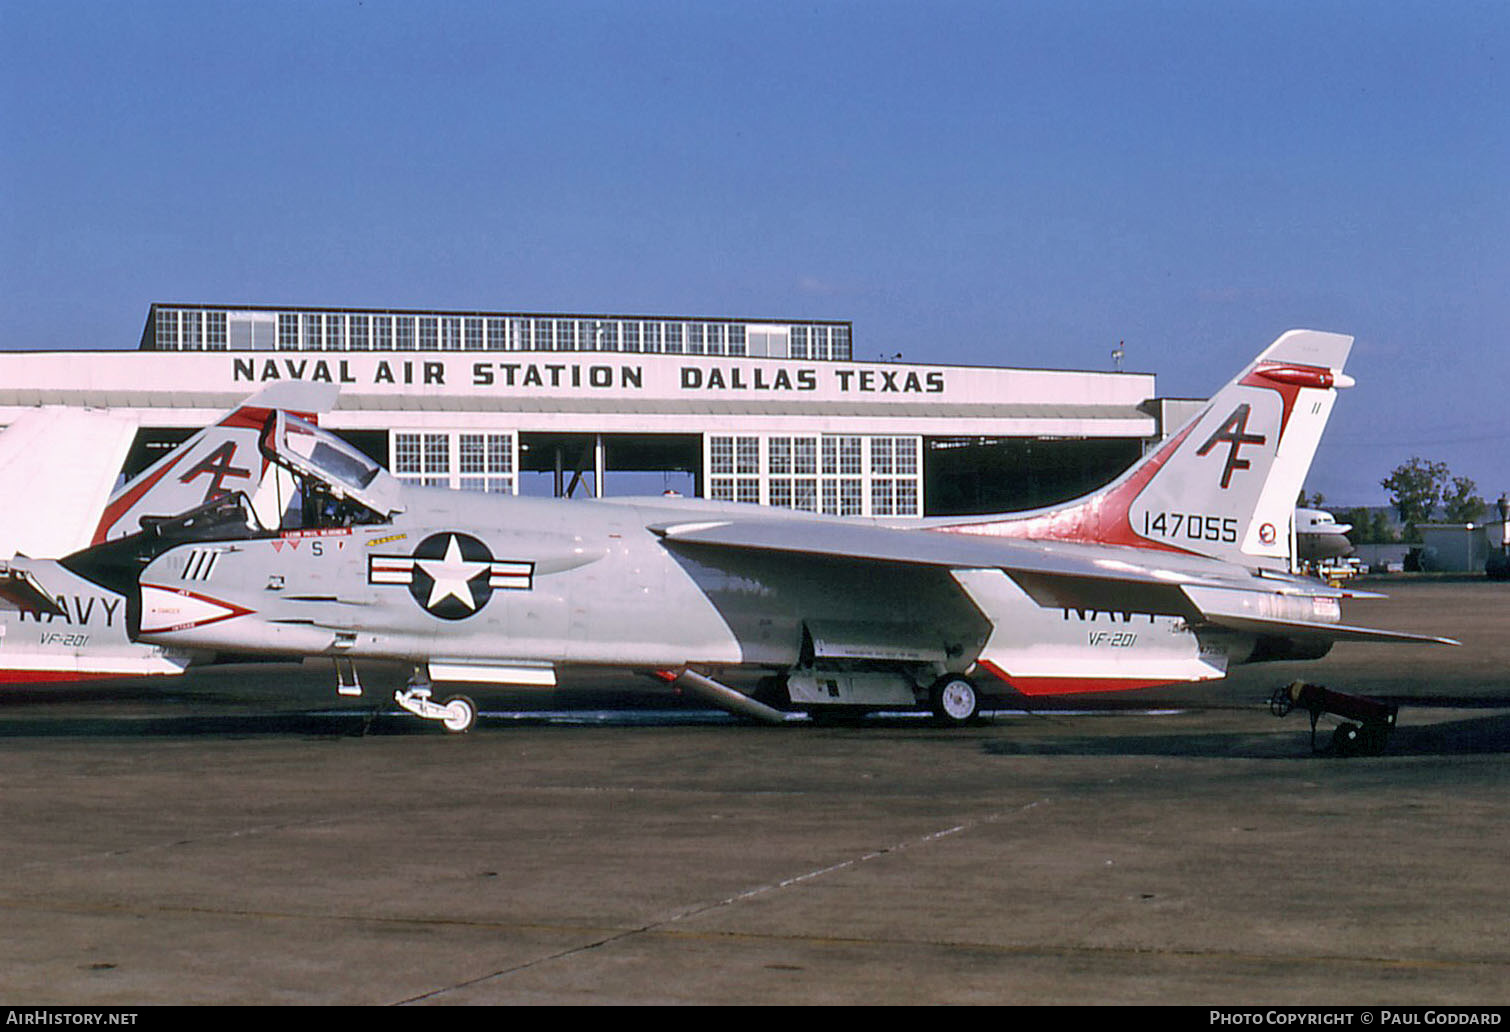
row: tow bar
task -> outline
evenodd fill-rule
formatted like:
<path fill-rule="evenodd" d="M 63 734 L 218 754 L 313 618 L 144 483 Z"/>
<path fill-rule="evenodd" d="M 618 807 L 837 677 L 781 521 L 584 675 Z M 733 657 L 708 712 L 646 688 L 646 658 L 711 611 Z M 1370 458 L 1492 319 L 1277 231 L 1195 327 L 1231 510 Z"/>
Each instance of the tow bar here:
<path fill-rule="evenodd" d="M 1337 756 L 1377 755 L 1383 752 L 1390 732 L 1396 724 L 1398 706 L 1367 697 L 1339 692 L 1297 680 L 1288 686 L 1277 689 L 1270 698 L 1270 709 L 1275 716 L 1282 718 L 1298 705 L 1310 713 L 1312 751 L 1317 753 L 1316 740 L 1317 721 L 1324 712 L 1344 718 L 1333 734 L 1329 749 Z"/>

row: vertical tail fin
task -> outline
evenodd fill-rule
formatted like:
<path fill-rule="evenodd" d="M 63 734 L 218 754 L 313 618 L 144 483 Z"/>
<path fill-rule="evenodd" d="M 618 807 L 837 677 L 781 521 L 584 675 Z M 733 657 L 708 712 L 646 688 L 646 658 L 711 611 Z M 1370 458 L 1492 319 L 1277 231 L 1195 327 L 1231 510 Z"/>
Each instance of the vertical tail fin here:
<path fill-rule="evenodd" d="M 93 535 L 92 545 L 135 532 L 143 515 L 176 515 L 221 495 L 242 492 L 255 497 L 270 464 L 259 452 L 259 443 L 264 425 L 274 409 L 288 409 L 310 418 L 333 407 L 339 390 L 330 385 L 288 381 L 272 385 L 255 395 L 213 425 L 205 427 L 119 489 L 108 502 Z"/>
<path fill-rule="evenodd" d="M 1354 340 L 1350 336 L 1294 329 L 1282 335 L 1210 400 L 1195 418 L 1110 485 L 1080 499 L 1044 510 L 950 522 L 933 529 L 1033 539 L 1094 542 L 1199 554 L 1241 563 L 1273 565 L 1289 556 L 1292 513 L 1338 391 L 1354 382 L 1341 372 Z"/>

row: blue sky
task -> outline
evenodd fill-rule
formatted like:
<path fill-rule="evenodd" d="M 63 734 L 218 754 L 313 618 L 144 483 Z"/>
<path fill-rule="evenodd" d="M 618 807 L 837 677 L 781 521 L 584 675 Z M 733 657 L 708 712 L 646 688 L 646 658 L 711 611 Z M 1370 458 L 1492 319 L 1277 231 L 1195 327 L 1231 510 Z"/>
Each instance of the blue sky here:
<path fill-rule="evenodd" d="M 0 291 L 7 314 L 6 348 L 134 348 L 151 301 L 637 312 L 853 319 L 856 357 L 902 354 L 911 361 L 1111 369 L 1111 349 L 1126 340 L 1126 369 L 1155 372 L 1163 395 L 1205 396 L 1284 329 L 1301 326 L 1356 334 L 1353 389 L 1342 397 L 1308 485 L 1338 504 L 1383 503 L 1379 480 L 1412 454 L 1446 462 L 1491 500 L 1510 487 L 1510 5 L 1497 2 L 706 2 L 419 3 L 390 0 L 115 2 L 0 0 Z"/>

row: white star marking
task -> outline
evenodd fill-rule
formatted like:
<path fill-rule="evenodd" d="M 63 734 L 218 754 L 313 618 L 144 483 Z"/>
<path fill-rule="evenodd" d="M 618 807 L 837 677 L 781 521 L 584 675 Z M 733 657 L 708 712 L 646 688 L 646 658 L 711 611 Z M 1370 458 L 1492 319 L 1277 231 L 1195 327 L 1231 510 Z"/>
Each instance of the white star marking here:
<path fill-rule="evenodd" d="M 475 610 L 476 606 L 468 582 L 488 570 L 490 564 L 484 561 L 466 561 L 462 557 L 456 536 L 452 534 L 443 559 L 415 559 L 416 563 L 433 581 L 432 591 L 426 605 L 427 609 L 433 609 L 447 598 L 454 597 L 469 609 Z"/>

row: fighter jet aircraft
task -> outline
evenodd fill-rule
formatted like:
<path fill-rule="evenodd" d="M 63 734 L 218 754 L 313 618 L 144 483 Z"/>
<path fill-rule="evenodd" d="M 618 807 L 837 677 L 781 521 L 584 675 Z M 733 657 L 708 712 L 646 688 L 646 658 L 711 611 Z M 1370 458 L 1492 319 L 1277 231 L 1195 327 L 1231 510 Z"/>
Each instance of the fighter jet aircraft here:
<path fill-rule="evenodd" d="M 270 411 L 261 427 L 260 452 L 295 477 L 300 495 L 271 504 L 237 493 L 67 557 L 67 570 L 127 597 L 131 638 L 175 649 L 331 658 L 339 691 L 359 695 L 367 663 L 401 664 L 409 680 L 393 697 L 403 708 L 459 732 L 471 727 L 477 709 L 466 696 L 432 702 L 434 684 L 552 685 L 576 668 L 611 669 L 656 676 L 733 711 L 775 723 L 789 710 L 928 707 L 944 722 L 969 722 L 986 695 L 1106 691 L 1221 678 L 1231 664 L 1322 656 L 1337 640 L 1446 641 L 1340 623 L 1342 590 L 1286 573 L 1293 505 L 1338 391 L 1354 382 L 1342 372 L 1353 338 L 1299 329 L 1284 334 L 1220 391 L 1192 421 L 1105 488 L 1070 503 L 1025 513 L 902 522 L 851 518 L 678 498 L 580 501 L 473 494 L 405 485 L 342 440 L 288 411 Z"/>
<path fill-rule="evenodd" d="M 210 653 L 133 640 L 129 632 L 127 599 L 121 593 L 72 573 L 54 558 L 137 531 L 145 524 L 235 492 L 256 494 L 269 470 L 279 473 L 257 452 L 263 426 L 276 407 L 293 408 L 312 419 L 335 401 L 335 391 L 291 382 L 270 386 L 208 428 L 198 431 L 130 481 L 111 490 L 137 430 L 134 420 L 108 412 L 47 407 L 28 412 L 0 434 L 0 488 L 25 501 L 0 510 L 0 685 L 58 683 L 182 673 L 191 663 L 210 661 Z M 276 524 L 281 513 L 265 510 L 263 517 Z M 278 491 L 260 495 L 275 503 Z"/>

